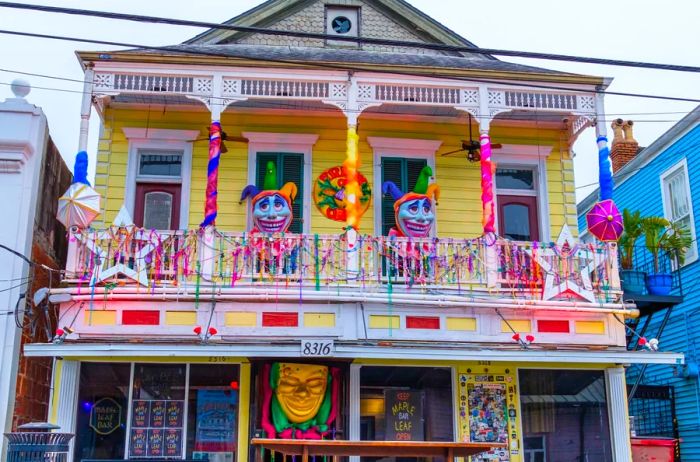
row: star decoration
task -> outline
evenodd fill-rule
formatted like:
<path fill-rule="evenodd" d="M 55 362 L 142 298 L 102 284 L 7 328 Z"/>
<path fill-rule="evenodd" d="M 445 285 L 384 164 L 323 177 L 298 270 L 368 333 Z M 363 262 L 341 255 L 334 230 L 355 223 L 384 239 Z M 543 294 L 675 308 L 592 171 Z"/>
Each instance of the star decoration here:
<path fill-rule="evenodd" d="M 558 297 L 566 293 L 572 294 L 590 302 L 595 302 L 595 296 L 591 282 L 590 275 L 597 265 L 588 250 L 579 247 L 579 243 L 575 241 L 568 226 L 564 224 L 554 246 L 550 248 L 528 249 L 527 253 L 535 260 L 545 274 L 544 284 L 542 294 L 542 300 L 550 300 Z M 557 267 L 561 267 L 560 273 Z"/>
<path fill-rule="evenodd" d="M 147 257 L 156 249 L 157 241 L 153 236 L 149 237 L 146 231 L 136 228 L 129 213 L 123 205 L 110 228 L 87 237 L 79 234 L 75 237 L 86 246 L 93 255 L 97 256 L 97 262 L 89 284 L 93 286 L 117 275 L 121 274 L 143 286 L 148 286 L 147 267 Z M 111 247 L 123 247 L 130 236 L 132 240 L 145 243 L 133 256 L 133 268 L 119 259 L 109 266 L 108 252 L 101 248 L 97 241 L 109 240 Z"/>

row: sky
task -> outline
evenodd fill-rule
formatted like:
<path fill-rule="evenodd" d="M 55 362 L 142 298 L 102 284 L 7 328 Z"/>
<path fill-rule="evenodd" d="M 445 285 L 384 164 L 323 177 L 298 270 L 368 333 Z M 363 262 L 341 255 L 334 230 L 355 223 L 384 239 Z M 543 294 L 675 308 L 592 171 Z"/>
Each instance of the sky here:
<path fill-rule="evenodd" d="M 616 2 L 597 0 L 574 2 L 555 0 L 493 0 L 477 2 L 462 0 L 407 0 L 414 6 L 481 47 L 696 66 L 700 65 L 700 29 L 696 26 L 700 15 L 700 3 L 694 0 Z M 82 83 L 31 76 L 18 75 L 16 71 L 82 80 L 83 75 L 74 52 L 78 50 L 114 50 L 119 48 L 81 43 L 22 37 L 0 34 L 0 101 L 13 96 L 9 85 L 16 77 L 26 80 L 34 87 L 26 99 L 43 109 L 47 116 L 52 137 L 71 168 L 78 145 L 81 97 Z M 155 46 L 170 45 L 180 43 L 200 33 L 202 28 L 148 24 L 0 8 L 0 29 L 116 41 Z M 615 78 L 608 91 L 681 97 L 700 99 L 700 74 L 513 58 L 503 59 L 562 71 Z M 19 2 L 214 22 L 223 22 L 259 4 L 263 0 L 150 0 L 121 0 L 117 2 L 104 0 L 34 0 Z M 698 104 L 608 95 L 605 99 L 607 124 L 616 117 L 635 121 L 635 138 L 646 147 Z M 588 128 L 574 144 L 577 197 L 581 201 L 597 184 L 597 152 L 594 129 Z M 100 121 L 93 113 L 90 123 L 89 151 L 93 170 Z"/>

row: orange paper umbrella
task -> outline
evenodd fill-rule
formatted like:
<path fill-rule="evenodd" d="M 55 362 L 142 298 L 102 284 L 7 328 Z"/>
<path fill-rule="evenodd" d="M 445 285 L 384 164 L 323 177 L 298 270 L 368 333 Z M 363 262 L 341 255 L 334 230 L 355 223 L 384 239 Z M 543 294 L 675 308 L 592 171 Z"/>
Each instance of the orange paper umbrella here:
<path fill-rule="evenodd" d="M 618 209 L 612 199 L 608 199 L 596 203 L 586 215 L 586 219 L 589 232 L 602 241 L 617 241 L 623 231 L 623 222 L 622 217 Z"/>

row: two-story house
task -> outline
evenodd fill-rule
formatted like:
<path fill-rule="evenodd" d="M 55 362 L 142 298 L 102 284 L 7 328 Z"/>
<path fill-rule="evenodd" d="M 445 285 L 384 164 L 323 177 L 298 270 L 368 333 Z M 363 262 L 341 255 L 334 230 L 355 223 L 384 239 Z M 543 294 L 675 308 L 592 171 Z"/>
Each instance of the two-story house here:
<path fill-rule="evenodd" d="M 660 297 L 645 293 L 625 293 L 625 300 L 634 301 L 641 312 L 641 317 L 629 323 L 636 328 L 630 343 L 631 348 L 639 348 L 638 336 L 658 339 L 661 350 L 678 351 L 685 353 L 687 364 L 683 367 L 636 365 L 628 370 L 630 413 L 634 415 L 638 435 L 647 437 L 660 436 L 680 438 L 680 460 L 697 460 L 700 456 L 700 412 L 698 374 L 698 354 L 695 328 L 700 325 L 698 317 L 697 281 L 699 271 L 697 237 L 698 222 L 695 216 L 694 190 L 700 178 L 697 174 L 700 132 L 700 107 L 697 107 L 646 148 L 640 150 L 635 138 L 621 139 L 611 151 L 615 185 L 615 199 L 620 209 L 640 212 L 642 216 L 658 216 L 679 224 L 689 231 L 692 243 L 680 268 L 664 261 L 669 270 L 674 270 L 673 290 L 669 295 Z M 638 243 L 632 269 L 649 273 L 653 272 L 652 261 L 640 237 Z M 580 220 L 583 227 L 583 216 L 593 204 L 597 191 L 579 203 Z"/>
<path fill-rule="evenodd" d="M 82 142 L 85 147 L 89 111 L 96 110 L 102 119 L 94 187 L 103 197 L 102 215 L 87 228 L 72 228 L 64 286 L 60 328 L 53 343 L 26 346 L 26 355 L 55 357 L 51 420 L 75 435 L 72 460 L 155 458 L 233 461 L 274 460 L 281 454 L 351 456 L 425 457 L 445 449 L 447 458 L 467 454 L 468 443 L 481 444 L 473 460 L 558 461 L 575 454 L 583 460 L 628 461 L 630 456 L 624 365 L 637 362 L 676 364 L 680 354 L 626 351 L 624 319 L 638 312 L 621 301 L 615 244 L 580 245 L 573 237 L 577 222 L 571 145 L 583 130 L 604 118 L 603 94 L 609 80 L 499 61 L 402 0 L 290 1 L 271 0 L 176 47 L 77 53 L 85 72 Z M 288 440 L 329 440 L 305 450 Z M 380 441 L 414 442 L 397 444 L 385 455 Z"/>

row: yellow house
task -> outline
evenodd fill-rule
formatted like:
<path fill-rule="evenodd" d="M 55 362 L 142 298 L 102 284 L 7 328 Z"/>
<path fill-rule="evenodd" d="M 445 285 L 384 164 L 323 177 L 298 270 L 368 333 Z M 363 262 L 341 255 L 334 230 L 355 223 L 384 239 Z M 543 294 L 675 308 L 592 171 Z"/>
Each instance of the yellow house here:
<path fill-rule="evenodd" d="M 624 365 L 635 362 L 677 363 L 679 354 L 627 351 L 624 319 L 638 313 L 621 301 L 615 244 L 581 244 L 577 242 L 572 143 L 584 129 L 604 119 L 602 92 L 609 82 L 599 77 L 564 73 L 500 61 L 401 0 L 271 0 L 185 43 L 171 47 L 105 52 L 78 52 L 87 91 L 83 112 L 82 142 L 85 147 L 90 110 L 99 112 L 101 124 L 94 189 L 103 197 L 101 215 L 87 228 L 73 227 L 64 287 L 51 292 L 60 303 L 62 326 L 53 343 L 28 345 L 26 355 L 56 357 L 51 420 L 76 435 L 71 448 L 73 460 L 157 458 L 228 461 L 273 460 L 284 455 L 413 458 L 473 455 L 471 460 L 556 461 L 575 454 L 585 460 L 630 461 Z"/>

